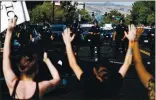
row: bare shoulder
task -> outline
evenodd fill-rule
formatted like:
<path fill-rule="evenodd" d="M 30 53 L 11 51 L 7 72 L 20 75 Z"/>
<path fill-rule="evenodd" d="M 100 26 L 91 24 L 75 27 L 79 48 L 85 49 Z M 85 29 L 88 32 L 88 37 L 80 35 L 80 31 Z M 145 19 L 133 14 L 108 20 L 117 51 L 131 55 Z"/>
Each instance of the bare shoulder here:
<path fill-rule="evenodd" d="M 55 86 L 49 81 L 41 81 L 43 82 L 39 82 L 39 92 L 40 96 L 43 96 L 45 92 L 49 90 Z"/>

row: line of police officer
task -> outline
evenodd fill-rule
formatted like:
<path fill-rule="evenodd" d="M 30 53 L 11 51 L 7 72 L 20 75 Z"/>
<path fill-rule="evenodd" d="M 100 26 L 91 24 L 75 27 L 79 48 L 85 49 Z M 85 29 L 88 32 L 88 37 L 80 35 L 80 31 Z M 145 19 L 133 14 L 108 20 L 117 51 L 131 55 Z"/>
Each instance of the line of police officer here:
<path fill-rule="evenodd" d="M 100 55 L 99 50 L 100 52 L 100 27 L 98 26 L 98 22 L 96 19 L 94 22 L 94 26 L 92 26 L 88 33 L 88 38 L 86 39 L 90 40 L 87 42 L 90 42 L 91 58 L 94 58 L 95 60 L 99 60 L 98 59 Z M 128 40 L 125 38 L 124 31 L 128 31 L 128 27 L 125 25 L 124 24 L 124 19 L 120 19 L 120 24 L 115 27 L 117 28 L 113 31 L 115 31 L 113 37 L 113 41 L 114 41 L 116 45 L 115 49 L 116 47 L 116 52 L 118 52 L 114 54 L 118 54 L 120 46 L 122 49 L 122 53 L 125 54 L 126 52 L 126 50 L 128 46 Z M 80 44 L 79 37 L 80 39 L 80 34 L 84 31 L 80 28 L 80 24 L 78 23 L 74 23 L 72 27 L 72 32 L 76 34 L 75 41 L 74 39 L 74 44 L 76 45 Z M 76 47 L 78 48 L 77 45 Z M 77 49 L 76 51 L 78 51 Z"/>

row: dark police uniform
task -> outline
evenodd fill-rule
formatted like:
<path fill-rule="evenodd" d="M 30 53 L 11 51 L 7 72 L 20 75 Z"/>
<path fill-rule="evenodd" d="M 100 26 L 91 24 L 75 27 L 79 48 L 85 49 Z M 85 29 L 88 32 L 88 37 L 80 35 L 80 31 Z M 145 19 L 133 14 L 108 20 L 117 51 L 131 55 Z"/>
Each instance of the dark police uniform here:
<path fill-rule="evenodd" d="M 124 31 L 128 31 L 128 27 L 123 24 L 119 24 L 116 28 L 115 30 L 116 32 L 115 40 L 116 46 L 116 51 L 120 51 L 118 50 L 121 44 L 122 51 L 124 55 L 126 52 L 125 48 L 126 50 L 128 46 L 128 39 L 126 38 L 122 41 L 123 36 L 124 38 Z"/>
<path fill-rule="evenodd" d="M 27 46 L 30 42 L 30 35 L 32 35 L 32 30 L 29 26 L 27 29 L 21 29 L 19 39 L 19 41 L 21 45 L 21 47 Z"/>
<path fill-rule="evenodd" d="M 99 49 L 100 41 L 100 34 L 97 33 L 100 33 L 100 27 L 98 26 L 92 26 L 92 29 L 91 27 L 90 32 L 94 33 L 92 34 L 91 35 L 91 47 L 90 45 L 91 53 L 91 57 L 96 56 L 94 54 L 95 50 L 94 50 L 96 46 L 97 50 L 97 55 L 99 58 L 99 51 L 100 47 Z"/>
<path fill-rule="evenodd" d="M 83 32 L 82 28 L 79 27 L 81 26 L 74 25 L 72 28 L 72 33 L 75 34 L 75 37 L 72 43 L 75 47 L 75 51 L 78 53 L 80 47 L 81 41 L 82 43 L 81 39 L 81 35 Z"/>

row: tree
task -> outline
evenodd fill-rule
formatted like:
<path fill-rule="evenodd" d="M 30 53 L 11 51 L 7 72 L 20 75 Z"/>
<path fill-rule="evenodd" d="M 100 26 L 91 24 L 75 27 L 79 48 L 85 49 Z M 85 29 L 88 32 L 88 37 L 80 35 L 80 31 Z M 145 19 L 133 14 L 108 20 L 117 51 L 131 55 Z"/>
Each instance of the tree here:
<path fill-rule="evenodd" d="M 132 18 L 135 24 L 140 24 L 149 25 L 153 22 L 155 21 L 155 1 L 136 1 L 133 5 L 131 13 L 132 17 Z"/>
<path fill-rule="evenodd" d="M 81 16 L 81 22 L 84 23 L 89 23 L 93 22 L 93 20 L 91 16 L 88 12 L 87 10 L 83 9 L 82 8 L 79 12 L 79 13 Z"/>
<path fill-rule="evenodd" d="M 125 24 L 127 25 L 131 24 L 132 20 L 132 18 L 131 13 L 129 16 L 128 14 L 125 18 Z"/>
<path fill-rule="evenodd" d="M 51 17 L 52 13 L 51 8 L 52 8 L 52 4 L 49 2 L 45 2 L 41 5 L 37 5 L 34 9 L 33 8 L 30 12 L 31 23 L 35 24 L 38 23 L 48 22 L 51 23 L 52 21 L 52 15 Z"/>
<path fill-rule="evenodd" d="M 72 4 L 72 1 L 63 1 L 59 2 L 61 3 L 61 8 L 63 9 L 64 13 L 63 12 L 65 20 L 65 24 L 72 24 L 75 18 L 76 10 L 77 2 L 74 2 L 74 4 Z"/>
<path fill-rule="evenodd" d="M 36 5 L 36 7 L 31 10 L 29 10 L 31 21 L 31 23 L 35 24 L 38 23 L 43 23 L 45 22 L 52 23 L 53 18 L 52 14 L 53 16 L 53 6 L 52 2 L 47 2 L 49 1 L 45 2 L 41 5 Z M 74 16 L 76 12 L 76 4 L 75 2 L 73 6 L 71 3 L 71 1 L 61 1 L 61 6 L 55 6 L 54 13 L 55 16 L 54 17 L 55 23 L 70 24 L 72 23 L 75 17 Z"/>
<path fill-rule="evenodd" d="M 102 26 L 107 23 L 118 24 L 119 20 L 118 22 L 119 19 L 124 17 L 125 16 L 116 10 L 114 10 L 110 11 L 110 12 L 106 14 L 105 12 L 104 17 L 101 23 L 100 22 L 100 26 Z"/>

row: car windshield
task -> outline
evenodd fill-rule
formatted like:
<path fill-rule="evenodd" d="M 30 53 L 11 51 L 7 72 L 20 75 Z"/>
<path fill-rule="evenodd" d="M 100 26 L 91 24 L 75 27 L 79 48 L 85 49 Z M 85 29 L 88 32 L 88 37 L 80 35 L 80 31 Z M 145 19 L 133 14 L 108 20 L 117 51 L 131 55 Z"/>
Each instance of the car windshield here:
<path fill-rule="evenodd" d="M 113 33 L 113 30 L 101 30 L 101 33 L 104 34 Z"/>
<path fill-rule="evenodd" d="M 90 27 L 82 27 L 82 29 L 85 33 L 86 30 L 87 32 L 92 28 Z"/>
<path fill-rule="evenodd" d="M 144 31 L 142 35 L 148 35 L 148 34 L 150 30 L 151 29 L 144 29 Z"/>
<path fill-rule="evenodd" d="M 51 30 L 54 31 L 63 31 L 63 27 L 52 27 Z"/>

